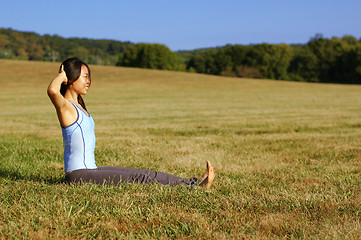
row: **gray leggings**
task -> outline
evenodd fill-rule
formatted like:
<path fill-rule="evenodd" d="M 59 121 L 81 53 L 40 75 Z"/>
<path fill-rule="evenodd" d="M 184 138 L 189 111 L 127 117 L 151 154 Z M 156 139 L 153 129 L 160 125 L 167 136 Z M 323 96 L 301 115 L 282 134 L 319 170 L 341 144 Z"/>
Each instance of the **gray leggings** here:
<path fill-rule="evenodd" d="M 90 182 L 102 185 L 105 184 L 115 184 L 127 182 L 132 183 L 158 183 L 163 185 L 176 186 L 174 185 L 192 186 L 199 183 L 200 179 L 193 177 L 189 179 L 182 178 L 177 176 L 156 171 L 149 170 L 145 169 L 139 169 L 120 167 L 99 167 L 95 169 L 81 169 L 73 171 L 65 175 L 65 180 L 70 183 L 75 183 Z"/>

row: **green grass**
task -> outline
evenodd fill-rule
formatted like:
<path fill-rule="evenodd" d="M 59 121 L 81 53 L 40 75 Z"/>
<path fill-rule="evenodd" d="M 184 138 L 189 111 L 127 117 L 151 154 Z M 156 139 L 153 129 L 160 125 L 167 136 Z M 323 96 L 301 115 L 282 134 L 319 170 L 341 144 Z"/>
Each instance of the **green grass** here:
<path fill-rule="evenodd" d="M 29 239 L 90 239 L 94 238 L 181 239 L 278 239 L 282 238 L 305 239 L 361 239 L 361 85 L 318 84 L 232 78 L 175 72 L 100 66 L 91 66 L 93 83 L 85 100 L 96 124 L 97 146 L 95 154 L 98 166 L 113 165 L 157 170 L 185 177 L 200 176 L 205 166 L 205 160 L 211 160 L 217 174 L 214 184 L 209 192 L 199 188 L 169 187 L 150 185 L 127 184 L 107 187 L 88 184 L 80 186 L 67 185 L 64 180 L 61 130 L 53 107 L 46 94 L 46 88 L 57 72 L 57 63 L 0 60 L 0 238 Z"/>

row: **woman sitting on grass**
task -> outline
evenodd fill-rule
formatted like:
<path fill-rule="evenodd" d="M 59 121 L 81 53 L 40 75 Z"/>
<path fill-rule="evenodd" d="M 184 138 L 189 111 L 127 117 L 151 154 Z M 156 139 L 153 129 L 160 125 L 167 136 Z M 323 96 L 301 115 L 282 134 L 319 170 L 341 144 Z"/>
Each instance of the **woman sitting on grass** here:
<path fill-rule="evenodd" d="M 94 156 L 95 142 L 94 123 L 93 119 L 87 110 L 83 99 L 80 95 L 86 95 L 91 84 L 91 77 L 90 70 L 87 64 L 77 58 L 69 58 L 62 63 L 59 70 L 59 74 L 49 85 L 47 92 L 56 110 L 59 121 L 62 129 L 64 148 L 64 152 L 65 178 L 67 182 L 77 183 L 84 182 L 90 182 L 98 184 L 116 184 L 124 182 L 147 183 L 158 183 L 171 186 L 180 185 L 189 186 L 198 185 L 209 189 L 215 175 L 212 166 L 208 160 L 206 170 L 201 179 L 193 178 L 187 179 L 164 173 L 145 169 L 137 169 L 122 167 L 97 167 Z"/>

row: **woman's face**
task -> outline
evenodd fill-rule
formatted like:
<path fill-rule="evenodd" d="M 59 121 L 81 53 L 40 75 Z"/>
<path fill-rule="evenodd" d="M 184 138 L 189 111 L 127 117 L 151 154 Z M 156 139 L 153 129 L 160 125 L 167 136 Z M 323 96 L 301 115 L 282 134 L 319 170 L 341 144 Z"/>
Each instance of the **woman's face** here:
<path fill-rule="evenodd" d="M 77 93 L 82 95 L 86 95 L 90 86 L 90 80 L 88 68 L 84 65 L 81 68 L 81 72 L 79 77 L 72 85 L 73 90 Z"/>

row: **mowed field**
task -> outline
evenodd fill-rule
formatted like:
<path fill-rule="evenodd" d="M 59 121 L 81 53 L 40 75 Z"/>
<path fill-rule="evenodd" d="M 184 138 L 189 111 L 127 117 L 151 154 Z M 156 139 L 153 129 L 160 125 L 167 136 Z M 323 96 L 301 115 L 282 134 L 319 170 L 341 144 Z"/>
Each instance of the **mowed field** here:
<path fill-rule="evenodd" d="M 59 63 L 0 60 L 0 239 L 103 239 L 108 238 L 129 239 L 242 239 L 361 239 L 361 85 L 323 84 L 232 78 L 177 72 L 102 66 L 92 66 L 92 85 L 85 99 L 89 111 L 95 119 L 97 142 L 95 155 L 98 166 L 123 166 L 156 170 L 186 177 L 201 176 L 207 159 L 215 166 L 216 178 L 209 192 L 201 188 L 165 187 L 158 185 L 125 184 L 117 186 L 69 185 L 64 182 L 62 135 L 55 111 L 46 93 L 47 86 L 57 74 Z"/>

